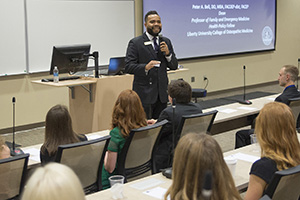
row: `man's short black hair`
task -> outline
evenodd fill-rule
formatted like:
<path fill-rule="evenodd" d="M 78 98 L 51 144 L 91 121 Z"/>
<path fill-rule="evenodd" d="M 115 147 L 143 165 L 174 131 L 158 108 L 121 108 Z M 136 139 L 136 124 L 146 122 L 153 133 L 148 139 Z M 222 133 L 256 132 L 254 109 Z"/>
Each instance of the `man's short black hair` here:
<path fill-rule="evenodd" d="M 188 83 L 183 80 L 174 80 L 173 82 L 172 80 L 168 87 L 168 93 L 171 98 L 175 98 L 177 103 L 188 103 L 191 101 L 192 95 L 192 89 L 189 83 Z"/>
<path fill-rule="evenodd" d="M 158 11 L 152 10 L 150 11 L 148 11 L 145 16 L 144 20 L 145 20 L 146 23 L 148 19 L 149 14 L 150 15 L 158 15 L 158 16 L 160 15 L 156 12 Z"/>

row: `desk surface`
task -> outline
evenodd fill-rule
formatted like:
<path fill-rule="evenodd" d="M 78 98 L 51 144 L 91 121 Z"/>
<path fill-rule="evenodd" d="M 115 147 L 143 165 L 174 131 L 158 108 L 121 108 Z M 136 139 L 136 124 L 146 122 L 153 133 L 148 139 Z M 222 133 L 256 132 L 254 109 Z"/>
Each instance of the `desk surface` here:
<path fill-rule="evenodd" d="M 254 113 L 258 113 L 261 108 L 262 108 L 264 104 L 274 101 L 274 98 L 279 95 L 275 94 L 277 95 L 273 95 L 260 98 L 252 100 L 252 105 L 243 105 L 236 103 L 226 105 L 208 109 L 204 110 L 204 112 L 207 112 L 213 110 L 217 110 L 219 111 L 214 122 L 214 124 L 219 124 L 217 123 L 225 122 L 232 119 L 238 118 L 249 115 Z M 31 154 L 30 157 L 28 165 L 30 166 L 30 167 L 40 163 L 39 156 L 39 151 L 42 144 L 38 144 L 36 145 L 30 146 L 22 148 L 22 150 Z M 109 130 L 103 130 L 105 131 L 100 131 L 87 134 L 88 139 L 95 139 L 93 138 L 104 136 L 109 134 Z"/>
<path fill-rule="evenodd" d="M 147 200 L 158 199 L 150 196 L 156 194 L 161 197 L 163 196 L 172 183 L 172 180 L 165 177 L 160 173 L 153 175 L 134 181 L 130 182 L 124 185 L 124 193 L 125 199 L 140 199 Z M 224 153 L 224 156 L 236 155 L 238 153 L 242 154 L 242 158 L 244 153 L 245 160 L 238 159 L 236 170 L 236 175 L 234 178 L 235 183 L 238 190 L 244 189 L 247 187 L 249 179 L 249 173 L 251 166 L 253 162 L 249 161 L 244 161 L 247 159 L 246 156 L 255 156 L 254 158 L 259 159 L 259 155 L 260 153 L 254 145 L 251 145 L 235 150 Z M 111 193 L 110 189 L 108 189 L 86 196 L 86 200 L 94 200 L 98 199 L 107 200 L 111 200 Z"/>
<path fill-rule="evenodd" d="M 48 86 L 59 87 L 68 87 L 82 85 L 93 84 L 97 82 L 97 79 L 93 78 L 78 78 L 80 79 L 66 80 L 57 82 L 59 83 L 49 82 L 42 82 L 41 80 L 37 80 L 31 82 L 33 83 L 40 84 Z"/>
<path fill-rule="evenodd" d="M 273 102 L 275 99 L 279 94 L 274 94 L 276 95 L 272 95 L 259 98 L 251 100 L 252 104 L 250 105 L 245 105 L 237 103 L 234 103 L 216 107 L 210 108 L 202 111 L 206 112 L 214 110 L 218 110 L 217 116 L 216 117 L 214 121 L 214 124 L 216 124 L 234 119 L 259 113 L 259 112 L 266 103 Z"/>
<path fill-rule="evenodd" d="M 43 82 L 40 80 L 35 80 L 31 82 L 33 83 L 40 84 L 48 86 L 61 87 L 68 87 L 82 85 L 92 84 L 96 83 L 98 79 L 97 78 L 87 77 L 82 77 L 78 79 L 59 81 L 58 83 L 50 82 Z M 100 75 L 100 79 L 109 79 L 116 78 L 120 76 L 134 76 L 129 74 L 125 74 L 123 75 L 118 75 L 112 76 Z M 189 70 L 186 68 L 180 68 L 182 69 L 172 70 L 171 70 L 166 73 L 170 74 L 187 71 Z"/>

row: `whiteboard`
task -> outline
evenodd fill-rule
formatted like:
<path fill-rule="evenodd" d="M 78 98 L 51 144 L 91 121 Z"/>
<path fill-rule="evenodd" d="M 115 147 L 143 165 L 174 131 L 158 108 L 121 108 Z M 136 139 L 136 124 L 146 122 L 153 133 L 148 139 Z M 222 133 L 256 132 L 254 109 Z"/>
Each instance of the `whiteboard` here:
<path fill-rule="evenodd" d="M 100 65 L 108 64 L 110 57 L 117 56 L 125 56 L 127 46 L 129 40 L 134 37 L 134 0 L 121 0 L 117 1 L 111 0 L 106 1 L 96 0 L 78 0 L 74 1 L 66 0 L 27 0 L 28 18 L 28 42 L 29 72 L 49 71 L 51 62 L 52 52 L 53 46 L 58 45 L 91 44 L 91 52 L 95 51 L 99 51 L 99 61 Z M 89 67 L 94 64 L 93 60 L 90 60 Z"/>
<path fill-rule="evenodd" d="M 95 51 L 99 51 L 99 65 L 107 65 L 110 57 L 115 57 L 124 56 L 126 51 L 127 45 L 129 40 L 134 37 L 134 0 L 35 0 L 0 0 L 0 23 L 1 27 L 0 38 L 0 76 L 38 72 L 49 71 L 50 67 L 53 46 L 60 45 L 91 44 L 91 52 Z M 90 59 L 89 66 L 93 66 L 94 62 Z"/>
<path fill-rule="evenodd" d="M 0 56 L 1 60 L 0 65 L 0 76 L 15 74 L 26 73 L 26 58 L 25 37 L 24 6 L 24 0 L 0 0 L 0 24 L 1 28 L 0 35 Z"/>

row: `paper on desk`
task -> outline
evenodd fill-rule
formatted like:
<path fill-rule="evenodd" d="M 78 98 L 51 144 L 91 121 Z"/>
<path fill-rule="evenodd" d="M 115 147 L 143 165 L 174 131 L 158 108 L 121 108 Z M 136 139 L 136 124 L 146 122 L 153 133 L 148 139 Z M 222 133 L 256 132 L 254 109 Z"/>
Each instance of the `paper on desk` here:
<path fill-rule="evenodd" d="M 94 134 L 95 135 L 86 135 L 87 139 L 90 140 L 101 138 L 102 136 Z"/>
<path fill-rule="evenodd" d="M 228 108 L 226 109 L 220 109 L 217 111 L 229 114 L 237 111 L 238 110 Z"/>
<path fill-rule="evenodd" d="M 167 189 L 160 187 L 155 187 L 155 188 L 148 190 L 144 192 L 143 193 L 152 197 L 159 199 L 164 199 L 164 196 L 167 191 Z"/>
<path fill-rule="evenodd" d="M 39 162 L 40 162 L 40 150 L 35 148 L 30 148 L 22 151 L 24 151 L 24 153 L 29 153 L 30 155 L 29 159 L 32 160 Z"/>
<path fill-rule="evenodd" d="M 240 106 L 242 107 L 238 107 L 237 109 L 246 110 L 250 111 L 255 110 L 257 109 L 253 107 Z"/>
<path fill-rule="evenodd" d="M 224 158 L 224 159 L 228 157 L 232 156 L 239 160 L 243 160 L 244 161 L 253 163 L 259 159 L 261 158 L 257 156 L 254 156 L 242 153 L 237 153 L 232 155 L 231 155 Z"/>
<path fill-rule="evenodd" d="M 137 183 L 130 185 L 130 187 L 140 190 L 144 190 L 161 184 L 165 181 L 158 180 L 160 179 L 153 178 L 149 178 L 149 179 L 142 181 L 140 181 Z"/>

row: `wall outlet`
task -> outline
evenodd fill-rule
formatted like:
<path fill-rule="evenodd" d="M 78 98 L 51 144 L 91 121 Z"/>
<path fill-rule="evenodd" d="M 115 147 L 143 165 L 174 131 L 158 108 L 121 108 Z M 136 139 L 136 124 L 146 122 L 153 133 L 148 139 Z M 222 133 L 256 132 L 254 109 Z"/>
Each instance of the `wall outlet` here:
<path fill-rule="evenodd" d="M 195 77 L 191 77 L 191 82 L 195 82 Z"/>
<path fill-rule="evenodd" d="M 203 77 L 203 79 L 204 81 L 208 79 L 205 74 Z"/>

